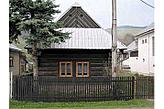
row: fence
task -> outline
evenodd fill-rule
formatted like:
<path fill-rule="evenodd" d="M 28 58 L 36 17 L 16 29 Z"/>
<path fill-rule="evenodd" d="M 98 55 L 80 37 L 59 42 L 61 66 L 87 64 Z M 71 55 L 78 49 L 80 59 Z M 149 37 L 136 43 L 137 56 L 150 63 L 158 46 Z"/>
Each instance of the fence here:
<path fill-rule="evenodd" d="M 148 76 L 144 76 L 142 77 L 136 77 L 136 85 L 135 83 L 136 87 L 134 88 L 136 88 L 135 91 L 136 89 L 135 98 L 140 99 L 154 99 L 154 77 Z"/>
<path fill-rule="evenodd" d="M 38 79 L 33 79 L 33 77 L 28 76 L 25 76 L 21 77 L 14 77 L 13 80 L 13 99 L 20 100 L 44 101 L 82 101 L 80 100 L 86 101 L 107 100 L 124 100 L 133 99 L 135 94 L 134 93 L 134 84 L 135 82 L 134 77 L 110 77 L 112 78 L 107 77 L 103 77 L 95 78 L 97 77 L 87 78 L 80 78 L 76 79 L 64 78 L 56 78 L 51 76 L 47 77 L 43 76 L 36 78 Z"/>

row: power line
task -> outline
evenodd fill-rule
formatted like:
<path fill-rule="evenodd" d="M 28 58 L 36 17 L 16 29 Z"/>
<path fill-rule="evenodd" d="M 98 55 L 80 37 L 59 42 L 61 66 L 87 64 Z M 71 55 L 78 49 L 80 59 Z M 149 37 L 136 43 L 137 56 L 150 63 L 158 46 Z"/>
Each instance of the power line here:
<path fill-rule="evenodd" d="M 148 6 L 152 8 L 153 8 L 155 7 L 146 2 L 142 0 L 139 0 Z"/>

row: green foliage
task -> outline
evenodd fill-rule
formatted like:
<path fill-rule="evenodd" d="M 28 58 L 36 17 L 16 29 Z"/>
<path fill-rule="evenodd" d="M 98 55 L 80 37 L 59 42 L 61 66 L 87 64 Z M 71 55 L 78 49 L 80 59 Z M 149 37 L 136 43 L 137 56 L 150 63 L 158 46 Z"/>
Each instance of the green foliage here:
<path fill-rule="evenodd" d="M 62 24 L 59 22 L 54 22 L 53 19 L 54 15 L 60 12 L 60 11 L 55 8 L 59 7 L 60 6 L 53 4 L 55 3 L 51 0 L 11 0 L 9 1 L 10 5 L 9 9 L 10 13 L 9 15 L 10 17 L 10 22 L 9 20 L 10 28 L 10 41 L 16 41 L 21 33 L 21 31 L 24 31 L 28 33 L 25 37 L 25 40 L 28 45 L 32 45 L 34 44 L 39 45 L 43 45 L 40 47 L 46 47 L 50 46 L 51 43 L 58 43 L 66 41 L 64 40 L 68 38 L 69 38 L 69 33 L 63 33 L 61 29 L 58 28 L 62 28 Z"/>

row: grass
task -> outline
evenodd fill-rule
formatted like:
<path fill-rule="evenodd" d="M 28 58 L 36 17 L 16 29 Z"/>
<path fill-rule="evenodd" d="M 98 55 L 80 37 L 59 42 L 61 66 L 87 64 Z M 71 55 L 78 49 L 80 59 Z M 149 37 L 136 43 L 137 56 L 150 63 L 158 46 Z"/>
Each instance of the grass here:
<path fill-rule="evenodd" d="M 107 101 L 91 102 L 49 102 L 51 103 L 45 102 L 34 102 L 18 101 L 10 101 L 10 109 L 153 109 L 154 105 L 154 103 L 153 101 L 143 100 L 130 100 L 128 101 Z"/>

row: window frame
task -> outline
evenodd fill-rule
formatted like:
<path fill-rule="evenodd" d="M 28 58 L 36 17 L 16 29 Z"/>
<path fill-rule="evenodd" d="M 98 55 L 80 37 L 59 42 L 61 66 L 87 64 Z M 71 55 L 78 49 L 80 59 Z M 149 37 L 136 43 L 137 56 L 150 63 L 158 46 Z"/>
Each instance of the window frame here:
<path fill-rule="evenodd" d="M 73 76 L 72 73 L 72 62 L 70 61 L 60 61 L 59 64 L 59 77 L 72 77 Z M 64 69 L 65 67 L 64 71 L 65 69 L 65 75 L 62 75 L 62 74 L 61 70 L 62 72 L 61 67 L 62 69 L 61 64 L 63 64 L 64 62 L 65 66 Z M 70 71 L 71 75 L 67 75 L 68 71 L 67 73 L 67 66 L 68 62 L 70 65 Z"/>
<path fill-rule="evenodd" d="M 130 53 L 130 57 L 138 57 L 138 51 L 131 51 Z"/>
<path fill-rule="evenodd" d="M 20 62 L 21 73 L 25 72 L 26 70 L 26 64 L 25 60 L 22 59 Z"/>
<path fill-rule="evenodd" d="M 76 77 L 78 78 L 79 77 L 84 78 L 85 77 L 89 77 L 90 75 L 90 67 L 89 62 L 76 62 Z M 78 69 L 78 64 L 82 64 L 82 75 L 77 74 L 79 73 L 78 70 Z M 87 75 L 84 75 L 84 64 L 87 64 Z"/>

